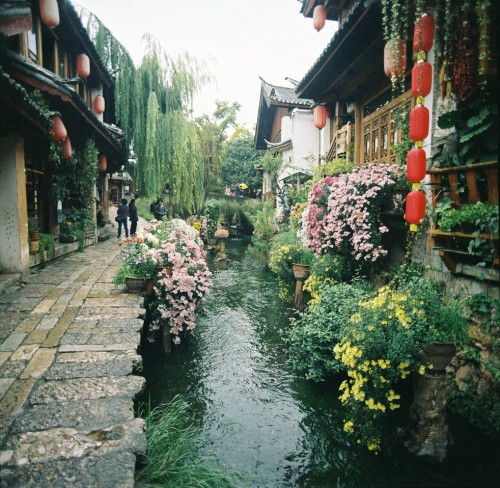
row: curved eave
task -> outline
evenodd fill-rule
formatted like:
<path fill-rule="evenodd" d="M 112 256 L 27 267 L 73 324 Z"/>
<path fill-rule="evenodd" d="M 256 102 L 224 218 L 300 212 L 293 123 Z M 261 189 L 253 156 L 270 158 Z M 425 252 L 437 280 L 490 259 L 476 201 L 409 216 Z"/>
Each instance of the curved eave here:
<path fill-rule="evenodd" d="M 346 88 L 346 83 L 342 86 L 336 84 L 337 77 L 348 69 L 357 55 L 366 45 L 371 43 L 373 36 L 381 36 L 381 20 L 380 5 L 376 4 L 365 8 L 363 0 L 358 0 L 354 5 L 327 46 L 299 83 L 296 89 L 297 94 L 302 97 L 320 100 L 328 93 L 330 97 L 342 88 Z"/>
<path fill-rule="evenodd" d="M 16 53 L 9 52 L 7 58 L 10 63 L 9 67 L 16 79 L 28 85 L 57 97 L 64 102 L 68 102 L 73 109 L 72 115 L 76 114 L 80 118 L 79 123 L 84 122 L 107 144 L 112 146 L 113 150 L 119 153 L 123 151 L 123 142 L 116 137 L 86 104 L 80 95 L 71 87 L 63 83 L 59 77 L 42 67 L 26 60 Z M 58 108 L 61 112 L 67 110 L 65 104 L 61 104 Z"/>
<path fill-rule="evenodd" d="M 0 123 L 0 127 L 9 128 L 23 133 L 27 131 L 26 123 L 29 127 L 34 128 L 42 133 L 47 133 L 52 124 L 50 119 L 36 103 L 31 98 L 25 89 L 4 71 L 0 65 L 0 105 L 2 116 Z"/>

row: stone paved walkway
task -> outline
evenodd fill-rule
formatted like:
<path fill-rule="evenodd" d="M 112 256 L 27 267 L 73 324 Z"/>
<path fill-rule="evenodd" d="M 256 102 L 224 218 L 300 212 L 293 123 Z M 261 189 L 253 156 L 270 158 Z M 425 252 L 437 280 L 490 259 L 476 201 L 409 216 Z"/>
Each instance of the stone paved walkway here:
<path fill-rule="evenodd" d="M 0 487 L 133 487 L 136 456 L 145 452 L 146 444 L 143 421 L 134 416 L 134 398 L 143 390 L 145 379 L 140 377 L 142 358 L 137 353 L 143 321 L 143 297 L 115 288 L 112 282 L 115 271 L 120 264 L 119 249 L 113 231 L 112 238 L 87 248 L 85 252 L 68 255 L 53 262 L 43 270 L 29 276 L 19 285 L 9 287 L 0 297 Z"/>

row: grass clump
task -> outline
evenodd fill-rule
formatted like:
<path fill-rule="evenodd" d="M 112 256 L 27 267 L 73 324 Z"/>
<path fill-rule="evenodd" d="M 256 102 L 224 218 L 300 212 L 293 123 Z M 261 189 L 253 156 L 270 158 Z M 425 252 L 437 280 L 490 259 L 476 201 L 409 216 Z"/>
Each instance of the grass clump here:
<path fill-rule="evenodd" d="M 231 488 L 244 485 L 241 476 L 235 473 L 228 473 L 215 458 L 200 455 L 198 435 L 195 426 L 188 423 L 189 411 L 189 405 L 179 397 L 176 397 L 168 404 L 157 407 L 149 412 L 145 417 L 148 449 L 146 466 L 136 473 L 136 480 L 142 488 L 150 487 L 179 488 Z"/>

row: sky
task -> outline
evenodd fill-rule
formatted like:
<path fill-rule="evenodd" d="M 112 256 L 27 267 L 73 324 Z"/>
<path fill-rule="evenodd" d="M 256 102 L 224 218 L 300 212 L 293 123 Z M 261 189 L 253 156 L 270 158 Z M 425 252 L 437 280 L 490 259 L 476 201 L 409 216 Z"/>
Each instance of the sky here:
<path fill-rule="evenodd" d="M 230 103 L 237 102 L 242 106 L 238 116 L 238 123 L 252 129 L 256 126 L 260 91 L 259 76 L 269 83 L 282 86 L 291 86 L 284 78 L 289 77 L 300 81 L 317 59 L 332 37 L 337 27 L 337 23 L 328 21 L 322 31 L 316 32 L 312 25 L 312 20 L 300 14 L 301 3 L 297 0 L 140 0 L 73 0 L 74 4 L 85 8 L 97 16 L 130 53 L 136 65 L 140 64 L 144 51 L 143 34 L 152 34 L 160 43 L 165 51 L 172 56 L 185 51 L 206 63 L 214 81 L 204 87 L 195 100 L 194 111 L 195 116 L 205 114 L 212 115 L 215 108 L 215 100 L 224 100 Z"/>

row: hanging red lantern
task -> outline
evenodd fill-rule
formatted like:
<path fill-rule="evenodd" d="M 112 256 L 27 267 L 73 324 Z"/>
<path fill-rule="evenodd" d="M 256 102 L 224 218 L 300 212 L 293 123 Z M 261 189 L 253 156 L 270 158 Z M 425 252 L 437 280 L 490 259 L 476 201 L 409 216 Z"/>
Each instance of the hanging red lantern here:
<path fill-rule="evenodd" d="M 422 148 L 416 147 L 409 151 L 407 158 L 406 172 L 408 180 L 413 183 L 418 183 L 424 179 L 426 174 L 426 153 Z"/>
<path fill-rule="evenodd" d="M 421 96 L 423 97 L 427 96 L 431 92 L 432 84 L 432 68 L 431 64 L 426 61 L 418 61 L 414 66 L 412 70 L 412 85 L 411 83 L 412 95 L 415 97 Z"/>
<path fill-rule="evenodd" d="M 409 128 L 410 135 L 410 139 L 415 142 L 424 140 L 427 136 L 429 132 L 429 111 L 425 106 L 419 105 L 414 107 L 410 113 Z"/>
<path fill-rule="evenodd" d="M 384 51 L 384 73 L 390 78 L 393 76 L 400 77 L 404 75 L 406 70 L 406 43 L 401 39 L 391 39 L 385 44 Z"/>
<path fill-rule="evenodd" d="M 72 154 L 72 149 L 71 142 L 69 137 L 66 137 L 62 143 L 61 147 L 62 149 L 62 157 L 66 159 L 67 159 L 71 158 Z"/>
<path fill-rule="evenodd" d="M 318 5 L 314 8 L 313 13 L 313 25 L 316 30 L 319 31 L 324 27 L 326 21 L 327 15 L 327 10 L 325 6 L 323 5 Z"/>
<path fill-rule="evenodd" d="M 322 105 L 319 105 L 314 108 L 313 112 L 314 116 L 314 123 L 315 127 L 319 129 L 323 129 L 325 127 L 326 123 L 327 115 L 327 111 L 326 107 Z"/>
<path fill-rule="evenodd" d="M 52 139 L 57 142 L 62 141 L 67 135 L 67 131 L 64 125 L 60 116 L 59 115 L 55 115 L 51 117 L 53 122 L 52 131 Z"/>
<path fill-rule="evenodd" d="M 410 231 L 416 231 L 418 226 L 425 217 L 425 213 L 426 201 L 424 193 L 418 190 L 412 190 L 408 195 L 406 200 L 405 215 L 405 219 L 410 225 Z"/>
<path fill-rule="evenodd" d="M 94 99 L 94 110 L 97 114 L 101 114 L 104 113 L 105 109 L 105 99 L 101 95 L 97 95 Z"/>
<path fill-rule="evenodd" d="M 413 51 L 417 53 L 417 52 L 422 51 L 429 52 L 432 47 L 435 27 L 435 23 L 433 17 L 425 13 L 415 24 L 414 28 L 413 43 Z"/>
<path fill-rule="evenodd" d="M 106 171 L 107 167 L 107 159 L 106 155 L 102 154 L 99 154 L 99 158 L 98 156 L 100 170 L 103 174 Z"/>
<path fill-rule="evenodd" d="M 89 57 L 85 54 L 81 54 L 76 57 L 77 72 L 78 76 L 82 77 L 83 78 L 87 78 L 90 74 L 90 62 Z"/>
<path fill-rule="evenodd" d="M 42 21 L 46 26 L 50 28 L 54 28 L 58 26 L 60 21 L 58 5 L 57 0 L 39 0 L 39 4 L 40 14 Z"/>

